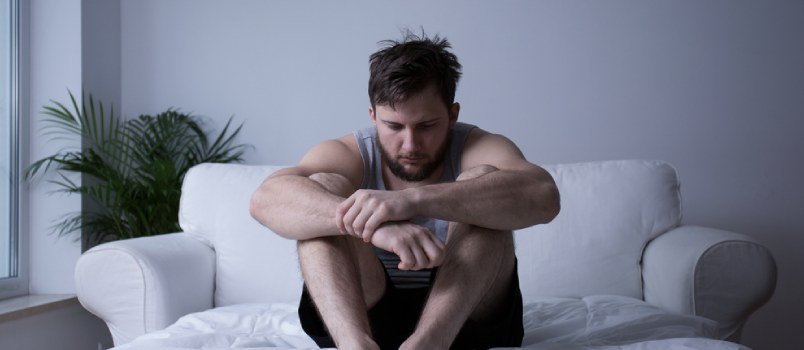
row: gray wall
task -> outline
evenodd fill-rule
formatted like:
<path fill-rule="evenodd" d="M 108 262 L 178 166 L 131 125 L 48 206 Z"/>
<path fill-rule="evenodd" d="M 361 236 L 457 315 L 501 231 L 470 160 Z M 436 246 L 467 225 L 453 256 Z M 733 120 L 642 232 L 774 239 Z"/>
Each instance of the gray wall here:
<path fill-rule="evenodd" d="M 130 117 L 176 107 L 207 116 L 218 126 L 231 115 L 246 123 L 241 140 L 257 147 L 246 158 L 251 164 L 292 164 L 310 147 L 323 139 L 337 137 L 368 124 L 366 87 L 368 55 L 377 49 L 378 40 L 400 37 L 398 27 L 424 27 L 427 32 L 447 35 L 465 68 L 456 99 L 463 104 L 461 119 L 508 136 L 537 164 L 632 158 L 662 159 L 677 166 L 682 184 L 684 221 L 746 233 L 765 243 L 776 255 L 780 279 L 774 299 L 751 318 L 744 332 L 744 343 L 759 349 L 792 349 L 804 324 L 804 279 L 798 267 L 803 266 L 804 192 L 800 181 L 804 176 L 804 120 L 804 39 L 804 2 L 755 1 L 441 1 L 374 2 L 123 0 L 121 6 L 121 68 L 123 112 Z"/>
<path fill-rule="evenodd" d="M 121 41 L 120 0 L 81 0 L 81 35 L 82 89 L 97 101 L 101 101 L 107 116 L 113 113 L 119 115 L 121 104 Z M 83 213 L 100 212 L 100 207 L 89 197 L 82 196 L 81 209 Z M 82 239 L 82 252 L 98 244 L 95 240 L 89 240 L 89 228 L 81 231 Z M 96 184 L 97 180 L 87 175 L 82 175 L 81 180 L 84 185 Z M 85 148 L 89 146 L 90 140 L 81 140 Z"/>

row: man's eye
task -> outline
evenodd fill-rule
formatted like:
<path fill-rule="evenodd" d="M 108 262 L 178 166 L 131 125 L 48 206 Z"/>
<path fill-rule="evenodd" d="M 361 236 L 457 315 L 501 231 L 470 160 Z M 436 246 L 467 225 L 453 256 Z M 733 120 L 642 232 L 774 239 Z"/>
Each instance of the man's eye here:
<path fill-rule="evenodd" d="M 422 130 L 425 130 L 430 128 L 434 126 L 431 124 L 429 125 L 420 125 L 418 128 Z"/>
<path fill-rule="evenodd" d="M 393 130 L 399 130 L 403 128 L 399 125 L 388 125 L 389 128 Z"/>

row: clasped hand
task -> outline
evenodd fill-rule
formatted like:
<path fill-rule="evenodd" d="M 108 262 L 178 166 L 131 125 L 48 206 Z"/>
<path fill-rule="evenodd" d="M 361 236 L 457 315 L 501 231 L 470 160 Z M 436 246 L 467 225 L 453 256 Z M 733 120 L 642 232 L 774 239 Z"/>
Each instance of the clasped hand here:
<path fill-rule="evenodd" d="M 415 205 L 406 191 L 358 190 L 338 206 L 336 210 L 336 224 L 341 233 L 354 236 L 385 250 L 392 252 L 400 257 L 399 270 L 415 270 L 439 266 L 443 259 L 444 243 L 427 228 L 407 221 L 417 215 Z"/>

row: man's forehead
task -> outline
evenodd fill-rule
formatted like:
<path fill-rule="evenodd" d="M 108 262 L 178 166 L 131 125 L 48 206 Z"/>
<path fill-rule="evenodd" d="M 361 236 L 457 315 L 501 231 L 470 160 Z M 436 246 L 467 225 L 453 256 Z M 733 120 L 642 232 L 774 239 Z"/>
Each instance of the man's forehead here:
<path fill-rule="evenodd" d="M 401 123 L 417 123 L 434 122 L 443 119 L 448 119 L 448 114 L 443 110 L 428 108 L 398 108 L 394 109 L 389 106 L 378 105 L 377 108 L 376 115 L 379 120 L 384 122 Z"/>
<path fill-rule="evenodd" d="M 379 120 L 399 123 L 410 122 L 419 123 L 423 122 L 436 121 L 442 119 L 449 119 L 448 111 L 440 100 L 437 100 L 432 103 L 423 103 L 423 101 L 413 101 L 409 100 L 404 103 L 396 103 L 393 109 L 390 105 L 376 105 L 376 114 Z"/>
<path fill-rule="evenodd" d="M 382 122 L 386 123 L 401 124 L 411 123 L 414 124 L 424 124 L 437 122 L 446 118 L 439 116 L 431 116 L 412 119 L 414 118 L 394 117 L 385 117 L 381 116 L 377 118 Z"/>

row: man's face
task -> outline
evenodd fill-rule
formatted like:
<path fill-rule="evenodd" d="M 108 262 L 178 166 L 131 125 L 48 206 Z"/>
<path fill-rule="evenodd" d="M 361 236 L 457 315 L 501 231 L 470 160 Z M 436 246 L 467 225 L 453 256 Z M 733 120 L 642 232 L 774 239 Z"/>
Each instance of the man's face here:
<path fill-rule="evenodd" d="M 457 120 L 459 105 L 455 103 L 449 111 L 433 86 L 403 102 L 395 104 L 395 110 L 386 105 L 377 105 L 375 110 L 369 109 L 370 115 L 377 128 L 382 159 L 396 177 L 408 182 L 418 182 L 429 178 L 440 166 L 448 149 L 451 138 L 451 128 Z"/>

